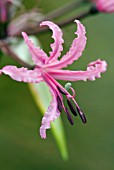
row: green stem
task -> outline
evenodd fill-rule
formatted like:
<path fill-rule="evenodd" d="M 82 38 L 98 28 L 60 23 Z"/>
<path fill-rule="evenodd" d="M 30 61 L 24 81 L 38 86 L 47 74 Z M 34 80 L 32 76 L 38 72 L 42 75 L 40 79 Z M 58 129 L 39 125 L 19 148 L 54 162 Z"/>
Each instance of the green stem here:
<path fill-rule="evenodd" d="M 80 0 L 78 1 L 74 1 L 69 3 L 62 7 L 60 7 L 60 8 L 53 11 L 46 15 L 47 16 L 43 19 L 46 20 L 51 20 L 55 18 L 59 17 L 69 12 L 70 12 L 75 9 L 80 7 L 85 1 L 84 0 Z"/>

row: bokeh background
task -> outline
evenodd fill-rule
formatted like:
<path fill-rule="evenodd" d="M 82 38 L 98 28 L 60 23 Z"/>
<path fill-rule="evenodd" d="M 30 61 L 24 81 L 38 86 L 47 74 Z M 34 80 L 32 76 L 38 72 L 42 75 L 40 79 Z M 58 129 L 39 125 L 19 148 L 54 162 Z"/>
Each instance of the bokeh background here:
<path fill-rule="evenodd" d="M 88 124 L 83 125 L 79 117 L 75 119 L 75 125 L 72 127 L 67 120 L 64 113 L 61 114 L 65 130 L 68 151 L 69 153 L 69 158 L 66 162 L 62 160 L 51 131 L 48 131 L 48 136 L 46 140 L 42 140 L 39 135 L 39 129 L 42 117 L 33 100 L 27 84 L 13 81 L 7 76 L 4 75 L 0 77 L 0 169 L 3 170 L 49 170 L 64 169 L 68 170 L 72 169 L 83 170 L 114 170 L 114 14 L 98 14 L 98 15 L 81 20 L 87 31 L 87 46 L 81 58 L 68 67 L 73 70 L 85 69 L 88 63 L 99 58 L 106 60 L 108 64 L 108 68 L 106 73 L 102 74 L 102 78 L 92 82 L 74 82 L 73 85 L 77 94 L 77 100 L 80 106 L 86 115 L 88 120 Z M 32 0 L 24 0 L 23 2 L 26 8 L 30 10 L 33 6 L 40 8 L 43 13 L 47 13 L 65 4 L 70 0 L 57 0 L 56 2 L 52 0 L 38 0 L 40 1 Z M 63 55 L 68 50 L 75 36 L 74 34 L 76 27 L 74 23 L 73 23 L 63 28 L 65 42 Z M 42 45 L 44 50 L 48 53 L 50 49 L 49 45 L 52 41 L 51 37 L 51 32 L 47 33 L 41 34 L 38 37 Z M 1 60 L 1 65 L 16 63 L 7 57 Z M 68 17 L 76 13 L 76 15 L 85 9 L 85 6 L 83 8 L 67 14 L 63 19 Z M 66 82 L 60 82 L 64 85 Z"/>

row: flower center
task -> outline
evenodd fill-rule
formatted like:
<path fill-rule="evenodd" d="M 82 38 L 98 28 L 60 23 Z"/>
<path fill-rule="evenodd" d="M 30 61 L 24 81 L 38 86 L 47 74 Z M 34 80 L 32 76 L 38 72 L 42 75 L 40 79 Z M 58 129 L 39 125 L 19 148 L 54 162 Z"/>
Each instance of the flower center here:
<path fill-rule="evenodd" d="M 83 112 L 82 112 L 75 99 L 74 100 L 75 95 L 75 91 L 70 85 L 70 89 L 73 93 L 73 95 L 72 95 L 64 88 L 51 76 L 46 72 L 43 70 L 42 72 L 42 76 L 44 80 L 54 92 L 56 97 L 57 105 L 58 109 L 61 114 L 62 110 L 63 109 L 66 114 L 68 119 L 72 126 L 74 123 L 74 122 L 70 113 L 71 113 L 75 116 L 77 116 L 78 113 L 83 123 L 86 123 L 87 121 L 85 116 Z M 68 107 L 65 107 L 64 105 L 63 98 L 62 94 L 63 95 L 67 98 L 66 99 Z"/>

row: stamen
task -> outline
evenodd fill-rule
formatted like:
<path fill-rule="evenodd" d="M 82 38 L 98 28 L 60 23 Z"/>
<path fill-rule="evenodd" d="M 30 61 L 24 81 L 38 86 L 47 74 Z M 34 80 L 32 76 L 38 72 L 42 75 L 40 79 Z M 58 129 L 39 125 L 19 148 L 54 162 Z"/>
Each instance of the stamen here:
<path fill-rule="evenodd" d="M 69 121 L 72 126 L 74 123 L 73 119 L 72 118 L 68 109 L 69 108 L 65 108 L 65 110 L 67 114 L 67 118 Z"/>
<path fill-rule="evenodd" d="M 62 89 L 58 86 L 57 87 L 60 93 L 65 94 L 63 95 L 67 95 L 67 93 Z"/>
<path fill-rule="evenodd" d="M 75 98 L 76 95 L 75 91 L 71 86 L 70 88 L 73 94 L 72 96 Z"/>
<path fill-rule="evenodd" d="M 67 104 L 68 104 L 70 110 L 74 116 L 77 116 L 77 114 L 76 110 L 70 101 L 71 100 L 67 100 Z"/>
<path fill-rule="evenodd" d="M 87 123 L 87 120 L 84 114 L 78 106 L 77 109 L 77 110 L 81 119 L 83 123 Z"/>
<path fill-rule="evenodd" d="M 57 96 L 58 109 L 61 113 L 62 111 L 63 106 L 62 108 L 62 102 L 59 96 Z"/>

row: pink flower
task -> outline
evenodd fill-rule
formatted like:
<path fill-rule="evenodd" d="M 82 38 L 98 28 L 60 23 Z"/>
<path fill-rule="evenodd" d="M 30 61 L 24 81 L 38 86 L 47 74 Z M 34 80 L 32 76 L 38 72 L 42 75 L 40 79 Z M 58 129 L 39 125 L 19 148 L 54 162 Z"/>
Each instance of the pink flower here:
<path fill-rule="evenodd" d="M 81 118 L 83 123 L 86 123 L 86 119 L 85 116 L 78 105 L 75 99 L 74 100 L 75 92 L 74 90 L 71 86 L 70 89 L 72 91 L 73 95 L 72 95 L 63 87 L 56 81 L 56 79 L 61 80 L 75 81 L 82 80 L 87 81 L 85 80 L 90 80 L 92 81 L 96 79 L 94 78 L 100 78 L 100 73 L 102 73 L 106 71 L 107 66 L 106 62 L 99 59 L 96 61 L 89 64 L 86 71 L 75 71 L 63 70 L 61 69 L 67 67 L 67 65 L 71 64 L 81 56 L 86 44 L 85 27 L 77 20 L 74 21 L 77 23 L 77 32 L 74 34 L 77 34 L 77 38 L 74 39 L 70 49 L 69 50 L 60 60 L 58 60 L 58 56 L 59 58 L 63 49 L 62 44 L 63 44 L 62 33 L 61 29 L 56 25 L 53 23 L 49 21 L 45 21 L 40 24 L 40 26 L 45 26 L 45 25 L 49 26 L 52 31 L 53 31 L 53 35 L 52 36 L 54 40 L 54 42 L 51 46 L 52 50 L 50 53 L 50 57 L 48 57 L 46 53 L 38 47 L 37 49 L 28 37 L 24 31 L 22 34 L 32 56 L 32 58 L 36 65 L 35 66 L 33 70 L 29 70 L 26 68 L 18 68 L 15 66 L 6 66 L 0 71 L 3 73 L 8 75 L 13 79 L 17 81 L 29 82 L 34 83 L 38 83 L 43 81 L 49 86 L 51 95 L 52 95 L 52 100 L 42 120 L 42 124 L 40 128 L 40 134 L 42 138 L 46 138 L 46 129 L 50 129 L 50 123 L 59 117 L 62 110 L 66 113 L 68 119 L 73 126 L 73 122 L 74 123 L 72 118 L 70 114 L 70 110 L 76 117 L 77 113 L 78 113 Z M 68 106 L 69 107 L 65 108 L 62 95 L 66 96 Z M 72 105 L 75 104 L 75 106 Z"/>
<path fill-rule="evenodd" d="M 101 12 L 108 13 L 113 13 L 114 11 L 114 0 L 93 0 L 93 3 L 94 1 L 96 5 L 98 10 Z"/>
<path fill-rule="evenodd" d="M 10 4 L 12 0 L 0 0 L 0 22 L 2 23 L 7 22 L 9 16 L 8 15 L 9 11 L 8 10 L 9 2 Z"/>

